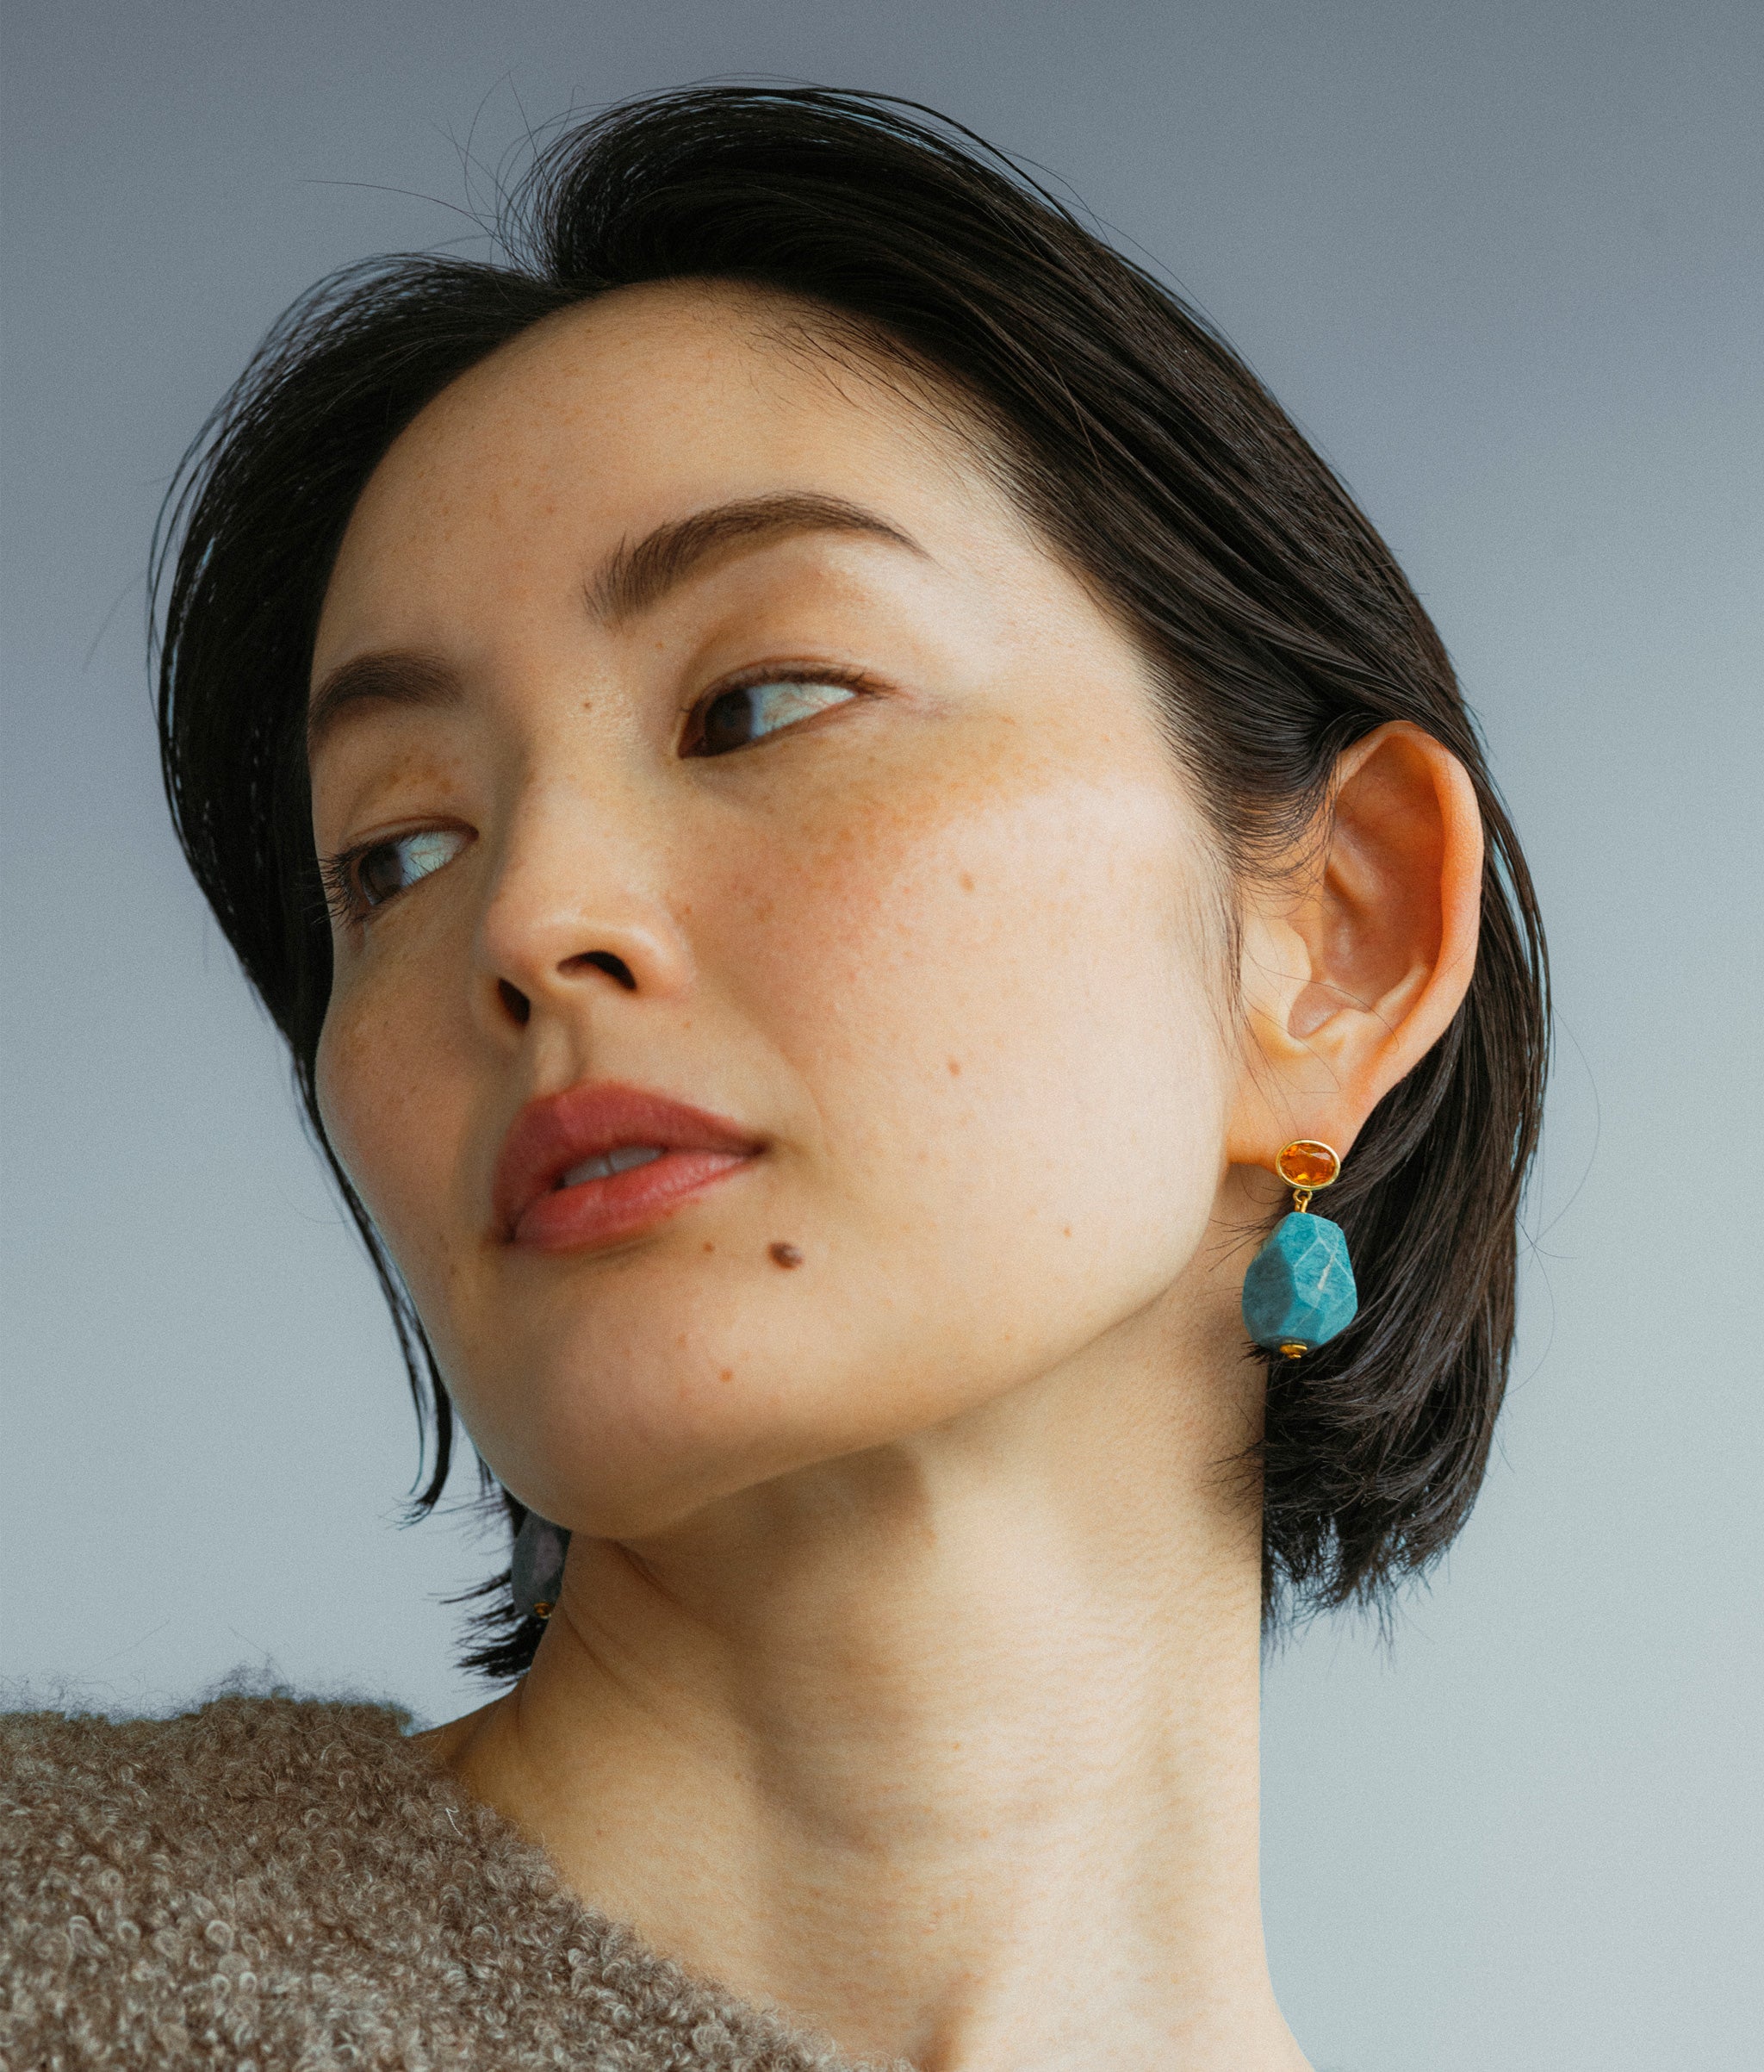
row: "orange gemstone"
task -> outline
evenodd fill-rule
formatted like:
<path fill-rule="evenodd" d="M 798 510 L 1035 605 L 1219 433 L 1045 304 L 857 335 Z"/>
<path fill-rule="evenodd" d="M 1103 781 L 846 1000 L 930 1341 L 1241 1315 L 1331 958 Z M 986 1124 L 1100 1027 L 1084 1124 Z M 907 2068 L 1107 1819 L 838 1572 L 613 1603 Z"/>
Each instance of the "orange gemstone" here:
<path fill-rule="evenodd" d="M 1335 1152 L 1321 1142 L 1301 1139 L 1286 1146 L 1280 1153 L 1275 1165 L 1281 1178 L 1292 1186 L 1305 1189 L 1315 1189 L 1326 1186 L 1335 1180 L 1340 1170 L 1340 1162 Z"/>

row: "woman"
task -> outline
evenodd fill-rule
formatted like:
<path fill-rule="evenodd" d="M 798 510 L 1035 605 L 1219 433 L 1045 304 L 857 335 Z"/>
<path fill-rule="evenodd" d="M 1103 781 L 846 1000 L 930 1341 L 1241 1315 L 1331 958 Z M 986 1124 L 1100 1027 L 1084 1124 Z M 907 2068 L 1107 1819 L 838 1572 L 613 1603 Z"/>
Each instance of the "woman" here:
<path fill-rule="evenodd" d="M 1524 868 L 1438 638 L 1380 540 L 1270 396 L 1197 319 L 973 140 L 894 103 L 811 90 L 711 90 L 640 102 L 562 137 L 510 211 L 507 264 L 401 258 L 343 275 L 292 311 L 209 426 L 175 511 L 161 667 L 166 781 L 189 862 L 292 1053 L 310 1118 L 385 1285 L 438 1425 L 432 1503 L 462 1417 L 515 1535 L 471 1660 L 508 1688 L 477 1714 L 416 1737 L 390 1708 L 235 1696 L 169 1723 L 33 1716 L 9 1725 L 14 2063 L 770 2067 L 900 2059 L 924 2068 L 1300 2067 L 1268 1980 L 1256 1893 L 1258 1648 L 1268 1621 L 1385 1593 L 1449 1544 L 1481 1478 L 1512 1342 L 1515 1211 L 1538 1115 L 1545 1034 L 1542 942 Z"/>

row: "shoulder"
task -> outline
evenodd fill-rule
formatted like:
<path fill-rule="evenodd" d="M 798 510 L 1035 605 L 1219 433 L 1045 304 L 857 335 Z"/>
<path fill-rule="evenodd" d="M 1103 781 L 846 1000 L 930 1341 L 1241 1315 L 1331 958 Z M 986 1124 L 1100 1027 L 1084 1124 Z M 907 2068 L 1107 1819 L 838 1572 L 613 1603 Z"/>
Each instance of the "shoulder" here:
<path fill-rule="evenodd" d="M 327 1774 L 335 1776 L 346 1769 L 348 1756 L 383 1760 L 404 1742 L 407 1715 L 391 1706 L 233 1693 L 171 1719 L 111 1719 L 102 1715 L 47 1711 L 0 1714 L 0 1784 L 12 1806 L 30 1811 L 52 1788 L 62 1806 L 78 1816 L 109 1807 L 172 1808 L 192 1788 L 211 1801 L 217 1794 L 249 1800 L 297 1779 L 309 1788 Z"/>
<path fill-rule="evenodd" d="M 69 2072 L 134 2064 L 250 2063 L 264 2072 L 355 2063 L 393 2072 L 519 2072 L 570 2061 L 620 2072 L 703 2066 L 726 2072 L 811 2072 L 832 2062 L 819 2050 L 648 1951 L 630 1932 L 580 1906 L 537 1848 L 463 1790 L 439 1767 L 454 1730 L 407 1737 L 406 1714 L 383 1706 L 231 1695 L 176 1719 L 118 1720 L 48 1713 L 0 1714 L 0 2068 L 53 2063 Z"/>
<path fill-rule="evenodd" d="M 413 2019 L 433 2059 L 450 2063 L 449 2000 L 473 1922 L 489 1915 L 488 1894 L 499 1890 L 529 1935 L 550 1943 L 562 1902 L 543 1858 L 490 1813 L 466 1799 L 404 1731 L 407 1716 L 388 1706 L 230 1695 L 176 1719 L 120 1720 L 40 1712 L 0 1716 L 0 1958 L 10 2002 L 0 2022 L 0 2063 L 38 2062 L 13 2051 L 53 2038 L 71 2065 L 167 2062 L 223 2047 L 265 2066 L 345 2059 L 401 2066 Z"/>
<path fill-rule="evenodd" d="M 403 1736 L 407 1716 L 388 1706 L 229 1695 L 172 1720 L 124 1720 L 44 1712 L 0 1716 L 0 1879 L 46 1879 L 67 1898 L 84 1897 L 86 1882 L 101 1877 L 104 1892 L 138 1884 L 202 1887 L 274 1866 L 284 1897 L 300 1888 L 315 1848 L 330 1855 L 395 1817 L 420 1829 L 425 1801 L 446 1793 L 434 1766 Z"/>

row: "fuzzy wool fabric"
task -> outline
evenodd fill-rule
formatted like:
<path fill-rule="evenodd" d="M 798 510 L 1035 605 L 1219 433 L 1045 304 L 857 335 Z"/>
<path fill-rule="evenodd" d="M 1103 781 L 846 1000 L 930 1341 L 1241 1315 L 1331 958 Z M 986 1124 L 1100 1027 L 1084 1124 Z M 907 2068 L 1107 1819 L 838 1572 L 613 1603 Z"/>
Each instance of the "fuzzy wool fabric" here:
<path fill-rule="evenodd" d="M 87 2072 L 90 2068 L 224 2068 L 233 2072 L 859 2072 L 829 2048 L 652 1953 L 630 1931 L 589 1911 L 562 1887 L 542 1851 L 457 1788 L 405 1734 L 406 1714 L 376 1705 L 230 1695 L 174 1720 L 121 1721 L 45 1712 L 0 1716 L 0 2072 Z"/>

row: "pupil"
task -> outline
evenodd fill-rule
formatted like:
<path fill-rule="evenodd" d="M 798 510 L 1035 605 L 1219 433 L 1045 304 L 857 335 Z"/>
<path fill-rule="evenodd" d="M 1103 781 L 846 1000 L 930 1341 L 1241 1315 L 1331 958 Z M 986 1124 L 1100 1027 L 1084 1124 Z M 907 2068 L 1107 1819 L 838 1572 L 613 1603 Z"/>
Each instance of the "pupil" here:
<path fill-rule="evenodd" d="M 713 754 L 747 745 L 754 737 L 754 705 L 752 690 L 743 689 L 720 694 L 705 710 L 702 737 L 703 752 Z"/>
<path fill-rule="evenodd" d="M 402 878 L 400 856 L 396 845 L 384 844 L 374 849 L 363 859 L 359 868 L 359 877 L 364 893 L 371 901 L 382 901 L 401 888 Z"/>

